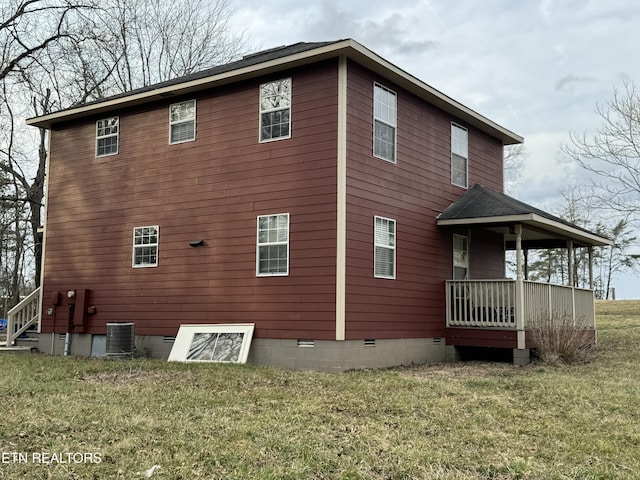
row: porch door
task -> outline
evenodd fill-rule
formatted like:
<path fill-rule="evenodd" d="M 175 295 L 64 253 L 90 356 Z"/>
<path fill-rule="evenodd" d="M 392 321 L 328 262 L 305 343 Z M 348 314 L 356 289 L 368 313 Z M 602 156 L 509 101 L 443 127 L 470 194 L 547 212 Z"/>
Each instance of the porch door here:
<path fill-rule="evenodd" d="M 468 251 L 469 244 L 467 236 L 453 234 L 453 280 L 469 280 L 469 249 Z"/>

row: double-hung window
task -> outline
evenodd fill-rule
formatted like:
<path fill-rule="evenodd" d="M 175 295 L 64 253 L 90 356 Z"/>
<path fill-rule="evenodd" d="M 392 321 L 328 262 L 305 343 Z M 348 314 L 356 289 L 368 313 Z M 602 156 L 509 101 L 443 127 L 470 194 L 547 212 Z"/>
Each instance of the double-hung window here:
<path fill-rule="evenodd" d="M 148 267 L 156 267 L 158 264 L 159 226 L 143 226 L 133 228 L 133 268 Z"/>
<path fill-rule="evenodd" d="M 396 224 L 395 220 L 376 216 L 374 219 L 375 224 L 374 229 L 375 248 L 374 253 L 374 276 L 377 278 L 395 278 L 396 272 L 395 264 L 396 250 Z"/>
<path fill-rule="evenodd" d="M 397 108 L 396 93 L 376 83 L 374 86 L 374 156 L 396 163 L 396 138 Z"/>
<path fill-rule="evenodd" d="M 195 140 L 196 128 L 196 100 L 190 100 L 170 105 L 170 144 L 186 142 Z"/>
<path fill-rule="evenodd" d="M 289 213 L 259 216 L 257 220 L 257 276 L 283 276 L 288 275 L 289 269 Z"/>
<path fill-rule="evenodd" d="M 281 80 L 265 83 L 260 86 L 260 141 L 262 142 L 290 138 L 291 134 L 291 78 L 287 78 Z"/>
<path fill-rule="evenodd" d="M 119 116 L 115 116 L 99 120 L 96 123 L 96 156 L 99 157 L 103 156 L 114 155 L 118 153 L 119 127 Z"/>
<path fill-rule="evenodd" d="M 453 258 L 454 280 L 464 280 L 468 279 L 469 267 L 469 258 L 468 237 L 460 235 L 453 235 Z"/>
<path fill-rule="evenodd" d="M 451 125 L 451 180 L 452 184 L 465 188 L 468 188 L 468 133 L 467 129 L 453 123 Z"/>

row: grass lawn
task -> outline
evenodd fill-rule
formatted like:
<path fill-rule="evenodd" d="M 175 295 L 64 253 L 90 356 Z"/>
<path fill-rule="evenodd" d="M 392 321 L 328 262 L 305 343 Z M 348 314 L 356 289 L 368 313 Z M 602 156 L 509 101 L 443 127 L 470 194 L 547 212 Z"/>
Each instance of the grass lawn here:
<path fill-rule="evenodd" d="M 113 479 L 145 478 L 144 472 L 159 464 L 150 478 L 155 479 L 561 479 L 640 479 L 640 302 L 620 301 L 598 303 L 599 348 L 593 363 L 576 366 L 529 366 L 520 369 L 509 364 L 457 363 L 338 374 L 293 371 L 255 366 L 178 364 L 147 360 L 115 361 L 12 354 L 0 354 L 0 367 L 3 374 L 0 398 L 0 479 Z"/>

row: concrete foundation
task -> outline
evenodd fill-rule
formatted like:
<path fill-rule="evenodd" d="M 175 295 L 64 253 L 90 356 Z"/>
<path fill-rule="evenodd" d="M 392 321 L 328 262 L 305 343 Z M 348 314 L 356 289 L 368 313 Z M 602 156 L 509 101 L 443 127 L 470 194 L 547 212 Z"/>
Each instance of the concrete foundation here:
<path fill-rule="evenodd" d="M 442 362 L 449 359 L 453 360 L 457 359 L 454 347 L 446 346 L 444 338 L 352 340 L 342 341 L 308 341 L 300 342 L 294 339 L 269 339 L 253 338 L 247 362 L 255 364 L 297 369 L 307 369 L 327 371 L 342 371 L 354 369 L 384 368 L 393 366 Z M 136 356 L 167 359 L 173 345 L 173 337 L 151 336 L 135 336 Z M 104 335 L 72 334 L 69 351 L 69 355 L 104 357 Z M 38 345 L 40 352 L 61 356 L 64 352 L 65 334 L 40 334 Z"/>
<path fill-rule="evenodd" d="M 513 364 L 517 366 L 523 366 L 527 365 L 531 363 L 531 354 L 530 349 L 513 349 Z"/>

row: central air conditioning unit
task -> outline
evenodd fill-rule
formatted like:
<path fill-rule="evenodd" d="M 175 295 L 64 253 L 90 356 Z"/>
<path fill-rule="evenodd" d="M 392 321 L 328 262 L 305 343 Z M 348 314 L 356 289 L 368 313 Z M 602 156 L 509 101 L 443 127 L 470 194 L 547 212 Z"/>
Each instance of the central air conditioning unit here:
<path fill-rule="evenodd" d="M 135 351 L 135 324 L 132 322 L 121 322 L 117 323 L 106 323 L 106 358 L 118 359 L 132 358 Z"/>

